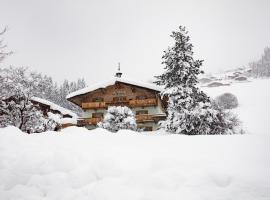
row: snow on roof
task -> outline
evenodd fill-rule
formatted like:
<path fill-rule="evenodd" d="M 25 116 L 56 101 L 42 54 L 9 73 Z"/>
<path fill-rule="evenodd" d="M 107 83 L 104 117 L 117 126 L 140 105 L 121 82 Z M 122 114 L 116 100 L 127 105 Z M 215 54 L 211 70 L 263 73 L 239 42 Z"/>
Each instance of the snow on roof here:
<path fill-rule="evenodd" d="M 76 125 L 77 123 L 77 119 L 75 118 L 61 118 L 60 120 L 60 124 L 63 124 L 61 125 L 66 124 L 71 124 Z"/>
<path fill-rule="evenodd" d="M 105 88 L 109 86 L 113 85 L 117 82 L 119 82 L 124 83 L 141 87 L 146 88 L 153 90 L 158 91 L 160 92 L 162 89 L 163 88 L 154 84 L 141 82 L 137 81 L 130 80 L 130 79 L 119 78 L 115 78 L 108 81 L 96 84 L 94 84 L 90 86 L 77 91 L 71 93 L 66 97 L 67 99 L 80 95 L 88 93 L 101 88 Z"/>
<path fill-rule="evenodd" d="M 50 106 L 50 109 L 59 111 L 60 113 L 64 115 L 69 115 L 73 117 L 71 118 L 76 118 L 78 117 L 77 114 L 76 114 L 71 111 L 56 104 L 47 100 L 37 97 L 31 97 L 31 101 L 32 100 L 36 102 Z"/>

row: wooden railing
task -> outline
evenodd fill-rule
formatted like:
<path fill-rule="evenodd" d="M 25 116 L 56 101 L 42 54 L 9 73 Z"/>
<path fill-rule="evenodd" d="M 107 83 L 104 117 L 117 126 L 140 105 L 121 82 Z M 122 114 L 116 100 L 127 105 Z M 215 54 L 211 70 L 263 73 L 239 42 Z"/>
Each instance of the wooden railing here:
<path fill-rule="evenodd" d="M 132 107 L 139 107 L 152 106 L 156 106 L 157 104 L 157 100 L 155 99 L 143 99 L 141 100 L 131 100 L 129 101 L 129 105 Z"/>
<path fill-rule="evenodd" d="M 105 103 L 107 107 L 112 106 L 129 106 L 129 101 L 125 100 L 127 101 L 122 100 L 124 101 L 115 101 L 105 102 Z"/>
<path fill-rule="evenodd" d="M 165 114 L 164 116 L 155 115 L 143 114 L 141 115 L 137 115 L 135 116 L 137 123 L 143 122 L 147 122 L 160 121 L 158 120 L 163 119 L 165 118 Z M 79 126 L 92 125 L 98 125 L 96 124 L 104 119 L 102 118 L 83 118 L 78 120 L 78 124 Z"/>
<path fill-rule="evenodd" d="M 82 103 L 82 105 L 81 105 L 83 109 L 97 109 L 106 108 L 109 106 L 123 106 L 138 107 L 155 106 L 157 106 L 157 99 L 144 99 L 140 100 L 135 100 L 123 101 L 119 101 L 101 102 L 94 102 Z"/>
<path fill-rule="evenodd" d="M 106 108 L 106 103 L 104 102 L 90 102 L 86 103 L 82 103 L 82 107 L 83 109 L 86 108 L 91 109 L 102 108 Z"/>

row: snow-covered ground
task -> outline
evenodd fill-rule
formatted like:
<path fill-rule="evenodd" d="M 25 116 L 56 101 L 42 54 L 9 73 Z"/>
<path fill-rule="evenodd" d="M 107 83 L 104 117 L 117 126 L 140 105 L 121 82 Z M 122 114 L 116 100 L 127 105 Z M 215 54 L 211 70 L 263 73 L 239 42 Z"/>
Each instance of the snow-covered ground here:
<path fill-rule="evenodd" d="M 18 129 L 11 127 L 0 129 L 0 200 L 7 200 L 64 200 L 68 199 L 73 200 L 116 200 L 159 200 L 164 199 L 177 200 L 181 199 L 188 200 L 266 200 L 270 199 L 270 133 L 269 129 L 270 123 L 269 119 L 270 113 L 270 80 L 256 80 L 252 82 L 234 84 L 229 87 L 204 88 L 212 97 L 225 92 L 230 92 L 237 95 L 240 105 L 235 111 L 243 122 L 244 128 L 248 130 L 248 134 L 242 135 L 214 136 L 195 136 L 169 135 L 161 132 L 140 134 L 129 131 L 123 131 L 113 134 L 101 129 L 90 131 L 83 128 L 77 128 L 73 127 L 65 129 L 60 133 L 51 132 L 44 134 L 35 134 L 29 135 L 21 133 Z"/>
<path fill-rule="evenodd" d="M 217 96 L 226 92 L 229 92 L 237 96 L 239 103 L 239 107 L 233 110 L 239 117 L 243 124 L 243 128 L 249 133 L 254 134 L 259 134 L 266 133 L 270 134 L 270 79 L 256 79 L 249 82 L 236 82 L 229 86 L 224 86 L 211 88 L 203 87 L 202 89 L 213 98 Z"/>

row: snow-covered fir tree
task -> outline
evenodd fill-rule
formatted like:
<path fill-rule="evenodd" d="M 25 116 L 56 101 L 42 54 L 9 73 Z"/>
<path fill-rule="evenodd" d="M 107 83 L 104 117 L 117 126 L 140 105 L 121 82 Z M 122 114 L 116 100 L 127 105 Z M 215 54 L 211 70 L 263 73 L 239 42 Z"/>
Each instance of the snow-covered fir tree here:
<path fill-rule="evenodd" d="M 231 134 L 235 132 L 235 128 L 238 123 L 235 117 L 219 108 L 218 106 L 213 105 L 209 97 L 197 87 L 198 79 L 199 74 L 204 73 L 200 70 L 203 60 L 195 60 L 193 57 L 193 46 L 190 42 L 190 39 L 187 31 L 185 27 L 180 26 L 179 31 L 173 32 L 171 36 L 175 41 L 174 45 L 164 52 L 162 65 L 163 63 L 165 66 L 165 72 L 161 75 L 156 77 L 157 79 L 156 84 L 165 86 L 161 96 L 168 98 L 167 118 L 162 125 L 168 132 L 191 135 L 210 134 Z"/>
<path fill-rule="evenodd" d="M 103 121 L 99 123 L 98 124 L 99 127 L 102 128 L 106 129 L 112 132 L 116 132 L 119 130 L 124 129 L 137 130 L 137 126 L 135 116 L 131 109 L 125 106 L 124 107 L 118 106 L 111 106 L 113 107 L 109 107 L 107 112 L 105 116 Z"/>

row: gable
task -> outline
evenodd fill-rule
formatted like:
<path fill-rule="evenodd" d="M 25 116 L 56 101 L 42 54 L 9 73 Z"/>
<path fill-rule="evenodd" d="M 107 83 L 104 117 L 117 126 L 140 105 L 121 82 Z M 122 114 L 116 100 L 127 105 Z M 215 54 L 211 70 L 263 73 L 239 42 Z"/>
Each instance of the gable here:
<path fill-rule="evenodd" d="M 116 78 L 100 84 L 95 84 L 91 86 L 74 92 L 68 95 L 66 98 L 70 101 L 78 105 L 79 106 L 81 106 L 81 103 L 86 101 L 90 101 L 93 95 L 97 97 L 99 96 L 103 96 L 105 95 L 105 99 L 109 96 L 121 96 L 127 95 L 130 99 L 130 97 L 134 99 L 134 95 L 143 95 L 143 94 L 147 95 L 152 94 L 152 98 L 162 90 L 159 86 L 153 84 L 134 81 L 129 80 L 120 78 Z M 125 85 L 124 90 L 120 88 L 116 88 L 117 85 Z M 134 88 L 136 92 L 134 92 Z M 107 91 L 106 96 L 105 94 Z M 114 91 L 114 93 L 111 92 Z"/>
<path fill-rule="evenodd" d="M 80 106 L 82 102 L 83 103 L 86 102 L 103 101 L 108 102 L 112 101 L 116 98 L 121 98 L 124 100 L 130 100 L 134 99 L 147 98 L 151 99 L 152 98 L 156 98 L 159 92 L 151 89 L 145 88 L 136 85 L 132 85 L 127 83 L 118 82 L 118 80 L 115 84 L 108 86 L 104 88 L 97 89 L 91 92 L 85 93 L 87 94 L 80 95 L 70 99 L 69 100 L 75 103 Z"/>

